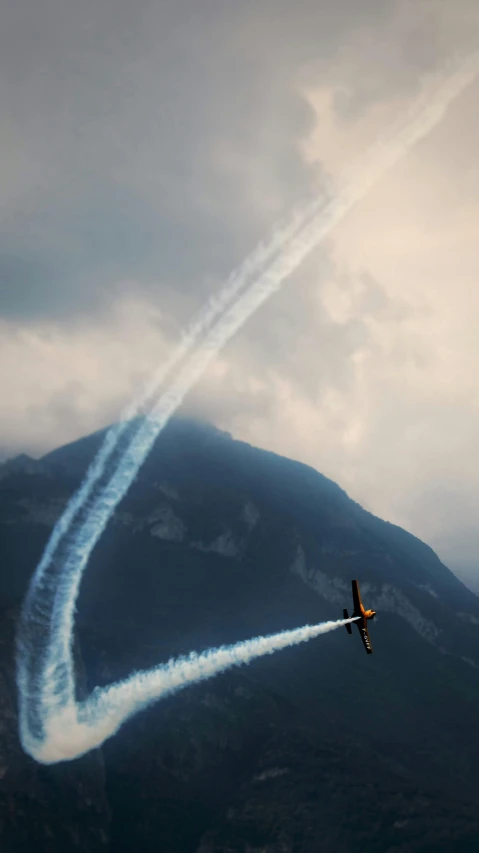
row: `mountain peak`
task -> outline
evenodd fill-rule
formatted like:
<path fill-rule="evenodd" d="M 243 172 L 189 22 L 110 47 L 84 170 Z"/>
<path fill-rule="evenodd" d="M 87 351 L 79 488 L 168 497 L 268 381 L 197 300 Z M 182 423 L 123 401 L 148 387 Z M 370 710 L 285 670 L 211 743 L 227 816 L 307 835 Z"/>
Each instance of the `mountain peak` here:
<path fill-rule="evenodd" d="M 34 475 L 44 473 L 46 472 L 46 467 L 42 461 L 35 459 L 24 453 L 21 453 L 16 456 L 6 460 L 0 468 L 0 479 L 13 474 L 19 474 Z"/>
<path fill-rule="evenodd" d="M 135 717 L 104 750 L 116 851 L 169 849 L 177 852 L 258 849 L 344 850 L 427 849 L 415 846 L 417 837 L 458 850 L 454 832 L 477 839 L 479 824 L 476 817 L 478 744 L 476 730 L 479 603 L 427 546 L 405 531 L 367 513 L 338 486 L 308 466 L 243 443 L 202 420 L 175 417 L 159 435 L 144 466 L 117 507 L 94 550 L 81 585 L 76 625 L 89 682 L 102 686 L 179 655 L 339 617 L 350 604 L 351 580 L 358 577 L 365 604 L 379 612 L 371 633 L 374 654 L 367 658 L 357 636 L 348 638 L 344 630 L 196 686 Z M 101 444 L 104 430 L 52 452 L 37 463 L 25 456 L 12 461 L 19 469 L 0 484 L 0 604 L 18 606 L 54 525 Z M 27 478 L 23 471 L 42 464 L 47 475 Z M 368 783 L 357 786 L 366 765 Z M 179 838 L 186 823 L 192 836 Z M 138 842 L 136 826 L 146 834 Z M 452 802 L 451 788 L 461 803 Z"/>

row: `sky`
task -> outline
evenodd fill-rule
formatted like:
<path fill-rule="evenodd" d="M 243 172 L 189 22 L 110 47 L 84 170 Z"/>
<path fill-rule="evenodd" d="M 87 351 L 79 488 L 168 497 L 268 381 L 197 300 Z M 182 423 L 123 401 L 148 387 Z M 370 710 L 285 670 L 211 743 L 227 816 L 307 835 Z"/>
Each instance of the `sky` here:
<path fill-rule="evenodd" d="M 419 92 L 425 75 L 440 71 L 451 57 L 465 55 L 479 45 L 478 0 L 275 0 L 82 0 L 18 0 L 3 11 L 0 33 L 0 218 L 0 460 L 24 451 L 35 457 L 114 421 L 143 378 L 169 355 L 186 323 L 250 251 L 304 198 L 312 198 L 381 137 Z M 308 463 L 334 480 L 365 508 L 426 540 L 450 568 L 479 593 L 479 535 L 476 514 L 479 480 L 478 310 L 479 228 L 479 84 L 477 80 L 453 103 L 444 120 L 370 191 L 281 289 L 226 347 L 186 401 L 183 412 L 208 419 L 238 438 Z"/>

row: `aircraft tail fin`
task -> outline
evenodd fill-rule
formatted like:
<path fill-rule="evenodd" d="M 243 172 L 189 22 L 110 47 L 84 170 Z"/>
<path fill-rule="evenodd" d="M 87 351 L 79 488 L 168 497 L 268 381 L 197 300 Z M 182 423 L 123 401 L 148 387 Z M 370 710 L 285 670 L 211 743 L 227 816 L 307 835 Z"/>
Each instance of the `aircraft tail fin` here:
<path fill-rule="evenodd" d="M 345 627 L 348 633 L 348 634 L 352 634 L 352 631 L 351 624 L 346 624 Z M 348 619 L 349 617 L 347 609 L 343 609 L 343 617 L 344 619 Z"/>

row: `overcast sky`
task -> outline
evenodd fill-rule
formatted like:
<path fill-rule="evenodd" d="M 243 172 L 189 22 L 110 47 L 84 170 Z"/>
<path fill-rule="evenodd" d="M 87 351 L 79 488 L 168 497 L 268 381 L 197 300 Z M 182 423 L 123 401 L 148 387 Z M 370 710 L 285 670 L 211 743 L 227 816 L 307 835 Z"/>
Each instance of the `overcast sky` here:
<path fill-rule="evenodd" d="M 18 0 L 2 10 L 0 32 L 0 407 L 0 459 L 25 450 L 35 456 L 113 421 L 141 379 L 171 351 L 185 322 L 295 203 L 316 193 L 379 137 L 418 93 L 423 75 L 440 70 L 448 59 L 478 47 L 479 5 L 475 0 L 172 0 Z M 438 127 L 382 180 L 224 350 L 188 400 L 184 410 L 208 418 L 237 437 L 308 463 L 335 480 L 366 508 L 422 537 L 469 584 L 479 591 L 477 501 L 479 490 L 478 312 L 479 308 L 479 81 L 463 92 Z"/>

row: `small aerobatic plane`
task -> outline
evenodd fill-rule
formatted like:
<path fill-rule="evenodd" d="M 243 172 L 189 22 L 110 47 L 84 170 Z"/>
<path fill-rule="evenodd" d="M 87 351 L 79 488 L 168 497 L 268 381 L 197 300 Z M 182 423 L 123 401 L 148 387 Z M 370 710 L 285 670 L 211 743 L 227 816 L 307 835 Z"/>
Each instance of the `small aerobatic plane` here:
<path fill-rule="evenodd" d="M 362 640 L 368 655 L 373 653 L 367 625 L 367 621 L 373 619 L 376 614 L 374 610 L 365 610 L 361 600 L 358 583 L 358 580 L 352 580 L 352 586 L 353 604 L 354 608 L 352 618 L 357 620 L 355 623 L 361 635 Z M 346 620 L 349 618 L 347 609 L 343 609 L 343 616 Z M 350 635 L 352 632 L 352 628 L 350 623 L 345 626 Z"/>

